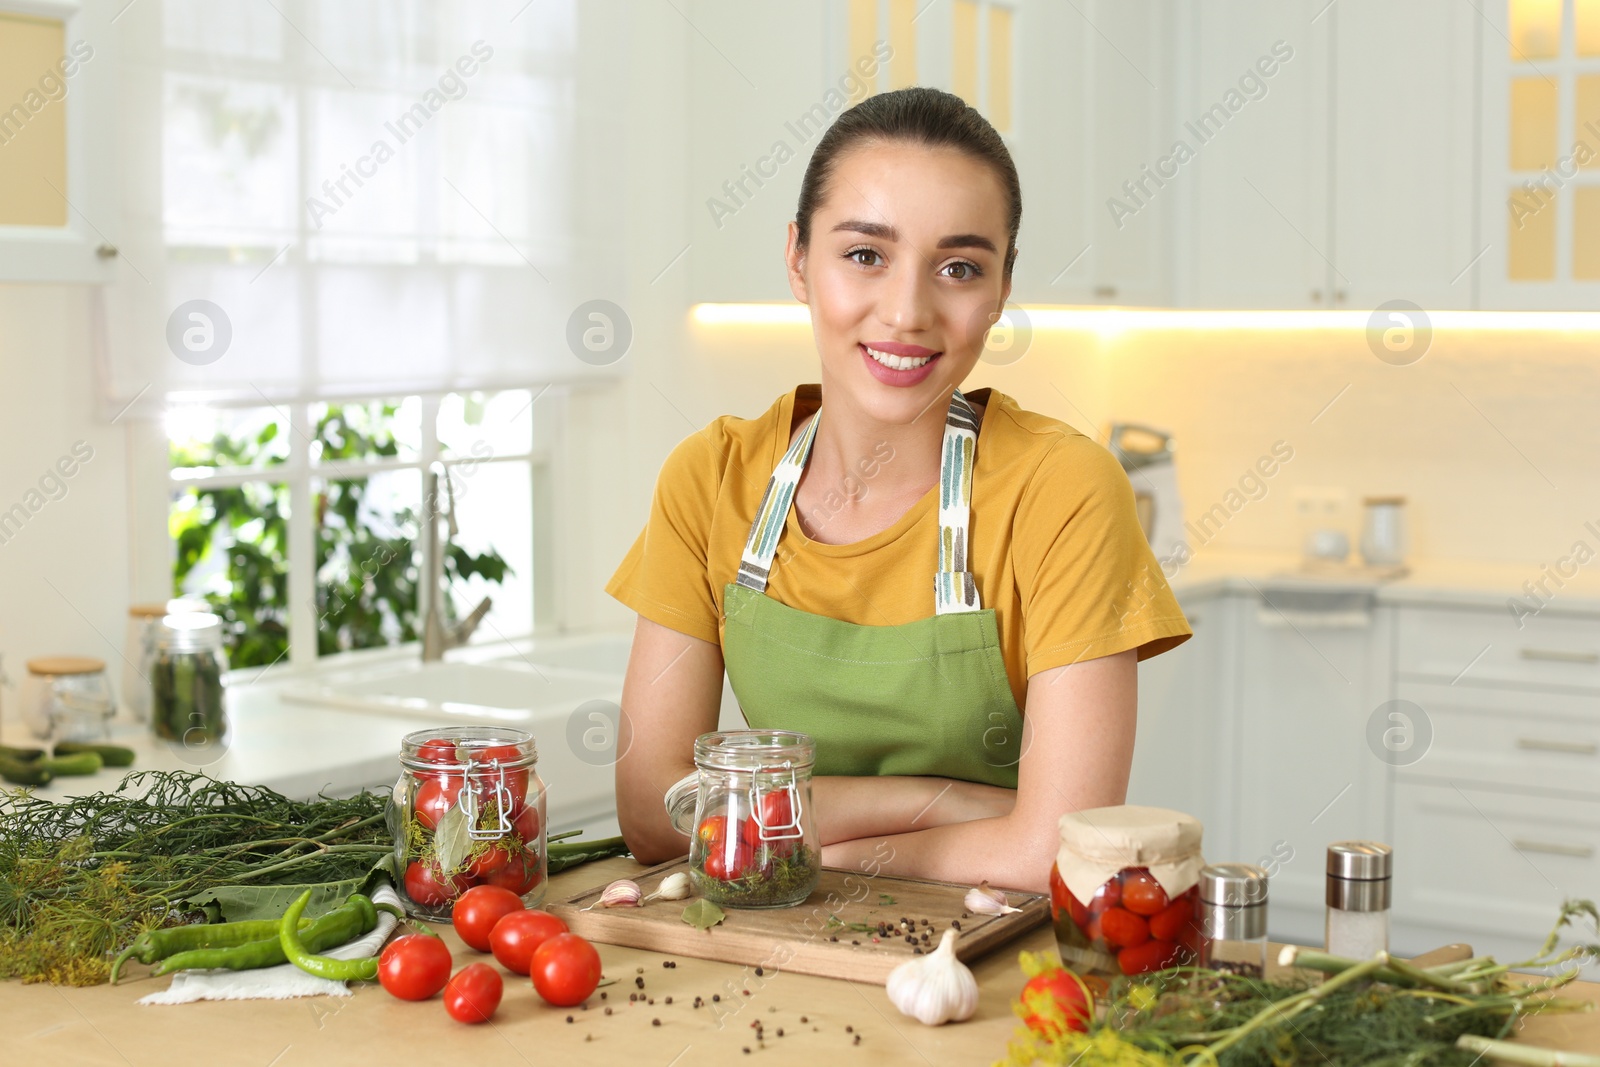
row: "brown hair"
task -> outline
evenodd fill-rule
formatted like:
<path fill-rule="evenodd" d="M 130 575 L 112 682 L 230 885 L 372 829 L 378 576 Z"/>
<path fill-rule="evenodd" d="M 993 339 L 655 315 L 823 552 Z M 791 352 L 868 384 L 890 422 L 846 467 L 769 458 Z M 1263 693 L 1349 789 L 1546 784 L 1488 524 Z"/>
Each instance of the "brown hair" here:
<path fill-rule="evenodd" d="M 1008 149 L 994 127 L 980 113 L 955 95 L 932 87 L 916 86 L 873 95 L 842 113 L 824 133 L 811 156 L 803 178 L 796 215 L 798 247 L 803 251 L 809 246 L 812 217 L 821 202 L 840 155 L 862 143 L 905 142 L 932 147 L 952 147 L 993 168 L 1008 196 L 1008 242 L 1004 262 L 1004 276 L 1010 277 L 1017 252 L 1016 243 L 1021 219 L 1021 191 L 1017 171 Z"/>

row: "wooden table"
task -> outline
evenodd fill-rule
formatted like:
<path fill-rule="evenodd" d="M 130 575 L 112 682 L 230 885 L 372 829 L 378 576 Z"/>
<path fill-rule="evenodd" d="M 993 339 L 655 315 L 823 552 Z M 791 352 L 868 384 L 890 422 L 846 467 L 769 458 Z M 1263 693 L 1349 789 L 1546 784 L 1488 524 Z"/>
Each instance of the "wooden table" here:
<path fill-rule="evenodd" d="M 591 998 L 588 1010 L 553 1008 L 540 1001 L 527 979 L 508 976 L 505 1000 L 490 1024 L 470 1027 L 451 1021 L 437 999 L 419 1004 L 398 1001 L 375 986 L 360 986 L 350 998 L 318 997 L 284 1001 L 203 1002 L 169 1007 L 140 1007 L 134 1002 L 168 980 L 143 978 L 83 989 L 0 983 L 0 1062 L 14 1064 L 161 1067 L 238 1064 L 247 1067 L 321 1067 L 471 1064 L 516 1065 L 625 1064 L 629 1067 L 691 1067 L 730 1063 L 880 1067 L 887 1064 L 991 1064 L 1004 1054 L 1008 1039 L 1020 1024 L 1009 1008 L 1022 983 L 1016 951 L 1053 949 L 1051 931 L 1045 926 L 1001 948 L 973 966 L 982 992 L 977 1016 L 965 1023 L 929 1028 L 897 1013 L 879 986 L 768 972 L 680 956 L 670 969 L 658 953 L 599 945 L 606 975 L 621 980 Z M 1528 1024 L 1527 1034 L 1536 1044 L 1573 1050 L 1600 1050 L 1600 1014 L 1539 1017 Z M 628 858 L 583 866 L 552 878 L 551 896 L 564 896 L 644 869 Z M 442 928 L 459 965 L 486 959 L 461 945 L 453 930 Z M 1600 1003 L 1600 984 L 1573 984 L 1566 995 Z M 628 1003 L 639 976 L 655 1003 Z M 751 1022 L 761 1019 L 767 1039 L 759 1048 Z M 708 1006 L 691 1006 L 698 995 Z"/>

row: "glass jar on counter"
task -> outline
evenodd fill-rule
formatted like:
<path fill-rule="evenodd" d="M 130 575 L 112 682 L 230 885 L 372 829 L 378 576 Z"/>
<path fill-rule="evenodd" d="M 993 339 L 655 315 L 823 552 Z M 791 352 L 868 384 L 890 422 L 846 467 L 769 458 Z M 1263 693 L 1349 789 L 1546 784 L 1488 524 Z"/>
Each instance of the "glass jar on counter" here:
<path fill-rule="evenodd" d="M 820 853 L 810 809 L 815 743 L 807 734 L 788 731 L 739 730 L 708 733 L 698 738 L 693 751 L 697 771 L 674 785 L 664 799 L 675 828 L 691 838 L 689 860 L 691 878 L 699 894 L 717 904 L 737 908 L 781 908 L 804 902 L 816 888 L 820 875 Z"/>
<path fill-rule="evenodd" d="M 223 620 L 213 613 L 197 612 L 163 616 L 157 629 L 148 675 L 151 691 L 151 725 L 154 735 L 186 749 L 200 749 L 223 745 L 228 731 L 223 678 L 227 666 L 223 643 Z"/>
<path fill-rule="evenodd" d="M 92 742 L 105 739 L 116 706 L 105 670 L 105 662 L 99 658 L 74 656 L 45 656 L 28 660 L 20 713 L 30 733 L 39 740 Z"/>
<path fill-rule="evenodd" d="M 1206 866 L 1201 873 L 1199 887 L 1200 967 L 1258 980 L 1266 975 L 1268 950 L 1267 933 L 1268 874 L 1262 867 L 1248 864 L 1226 863 Z"/>
<path fill-rule="evenodd" d="M 121 704 L 132 721 L 142 723 L 150 721 L 152 699 L 150 679 L 152 665 L 156 655 L 156 644 L 163 618 L 168 615 L 209 612 L 209 606 L 205 601 L 192 598 L 179 598 L 168 601 L 134 604 L 129 607 L 123 655 L 120 690 Z"/>
<path fill-rule="evenodd" d="M 532 734 L 509 728 L 466 726 L 420 730 L 404 736 L 400 760 L 403 770 L 396 781 L 387 814 L 407 912 L 417 918 L 448 922 L 455 900 L 471 886 L 486 884 L 510 889 L 534 908 L 544 900 L 548 863 L 546 849 L 546 789 L 536 770 L 537 752 Z"/>
<path fill-rule="evenodd" d="M 1061 845 L 1050 875 L 1051 907 L 1058 948 L 1065 964 L 1083 974 L 1132 975 L 1195 963 L 1201 942 L 1197 922 L 1198 880 L 1204 864 L 1200 849 L 1203 826 L 1190 815 L 1166 809 L 1125 805 L 1065 813 L 1059 821 Z"/>

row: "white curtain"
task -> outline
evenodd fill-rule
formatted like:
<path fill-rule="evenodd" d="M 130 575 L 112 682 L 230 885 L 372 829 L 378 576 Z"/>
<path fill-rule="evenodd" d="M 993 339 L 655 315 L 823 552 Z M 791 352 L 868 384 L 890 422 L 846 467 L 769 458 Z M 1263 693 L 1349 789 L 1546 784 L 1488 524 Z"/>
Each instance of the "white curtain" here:
<path fill-rule="evenodd" d="M 625 374 L 628 360 L 580 359 L 568 344 L 568 321 L 579 304 L 602 298 L 625 308 L 623 118 L 625 46 L 612 36 L 627 24 L 616 3 L 538 0 L 143 0 L 127 6 L 114 24 L 122 87 L 116 119 L 122 210 L 116 242 L 123 253 L 117 282 L 101 292 L 97 333 L 106 409 L 153 415 L 174 399 L 238 404 L 519 386 Z"/>

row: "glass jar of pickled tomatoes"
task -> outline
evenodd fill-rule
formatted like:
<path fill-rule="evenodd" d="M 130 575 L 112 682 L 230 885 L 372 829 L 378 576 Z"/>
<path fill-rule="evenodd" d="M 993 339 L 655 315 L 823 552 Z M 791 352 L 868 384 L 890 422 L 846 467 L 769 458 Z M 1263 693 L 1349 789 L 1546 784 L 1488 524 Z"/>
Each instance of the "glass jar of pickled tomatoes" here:
<path fill-rule="evenodd" d="M 1197 913 L 1199 872 L 1205 865 L 1201 852 L 1202 824 L 1191 816 L 1167 809 L 1126 805 L 1066 813 L 1059 821 L 1061 844 L 1050 878 L 1052 919 L 1062 962 L 1084 974 L 1131 975 L 1195 963 L 1200 945 Z"/>

